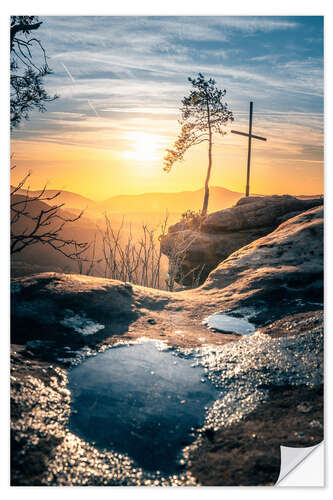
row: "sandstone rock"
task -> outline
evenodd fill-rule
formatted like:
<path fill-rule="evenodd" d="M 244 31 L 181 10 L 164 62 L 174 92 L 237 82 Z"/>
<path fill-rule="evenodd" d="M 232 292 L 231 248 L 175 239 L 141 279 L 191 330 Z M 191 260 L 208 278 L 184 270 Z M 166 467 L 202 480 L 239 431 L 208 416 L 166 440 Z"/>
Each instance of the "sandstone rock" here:
<path fill-rule="evenodd" d="M 69 275 L 57 273 L 46 273 L 12 280 L 12 298 L 11 303 L 12 323 L 12 343 L 22 344 L 32 340 L 49 340 L 65 346 L 73 346 L 94 344 L 113 335 L 129 334 L 129 328 L 132 335 L 158 335 L 162 332 L 179 343 L 178 330 L 193 343 L 197 337 L 202 337 L 202 321 L 208 314 L 250 307 L 257 311 L 254 324 L 259 327 L 272 318 L 277 319 L 283 315 L 321 308 L 323 289 L 323 207 L 316 207 L 286 221 L 271 233 L 235 251 L 211 272 L 203 285 L 198 288 L 174 293 L 127 284 L 114 280 L 77 275 Z M 156 323 L 146 322 L 151 317 Z"/>
<path fill-rule="evenodd" d="M 191 221 L 182 221 L 170 227 L 167 235 L 161 238 L 161 248 L 163 253 L 169 257 L 170 263 L 170 274 L 174 276 L 176 281 L 187 286 L 199 285 L 217 265 L 235 251 L 257 239 L 270 233 L 282 222 L 311 208 L 323 204 L 323 199 L 316 199 L 302 200 L 289 195 L 279 196 L 249 197 L 240 199 L 233 207 L 210 214 L 201 221 L 200 227 L 194 229 Z"/>
<path fill-rule="evenodd" d="M 270 234 L 257 240 L 233 253 L 214 270 L 210 274 L 204 284 L 196 290 L 192 290 L 192 294 L 205 294 L 207 301 L 209 293 L 216 298 L 216 290 L 220 291 L 218 299 L 223 303 L 223 297 L 230 297 L 232 301 L 241 301 L 243 305 L 252 305 L 257 308 L 259 303 L 265 303 L 270 309 L 270 314 L 281 307 L 283 301 L 286 309 L 292 300 L 309 301 L 315 306 L 319 306 L 323 298 L 323 211 L 322 207 L 316 207 L 286 221 Z"/>
<path fill-rule="evenodd" d="M 160 310 L 169 302 L 171 294 L 160 290 L 155 290 L 125 283 L 115 280 L 80 275 L 48 272 L 25 277 L 13 279 L 11 286 L 11 342 L 20 344 L 35 340 L 54 341 L 58 345 L 74 346 L 90 344 L 94 344 L 115 333 L 121 335 L 128 330 L 130 324 L 141 316 L 154 310 Z"/>
<path fill-rule="evenodd" d="M 202 283 L 209 273 L 214 268 L 228 256 L 235 251 L 256 239 L 267 234 L 271 230 L 267 228 L 260 228 L 240 231 L 231 234 L 223 233 L 206 233 L 202 231 L 195 231 L 187 230 L 171 233 L 161 240 L 161 244 L 162 252 L 169 257 L 169 274 L 173 276 L 178 283 L 190 286 L 196 286 Z"/>
<path fill-rule="evenodd" d="M 115 320 L 128 322 L 131 318 L 135 318 L 137 314 L 132 295 L 132 286 L 124 283 L 78 275 L 69 275 L 57 273 L 44 273 L 34 276 L 12 280 L 12 299 L 11 306 L 13 340 L 18 343 L 37 338 L 66 338 L 66 332 L 76 341 L 97 334 L 101 335 L 102 331 Z M 106 295 L 109 300 L 106 307 Z"/>

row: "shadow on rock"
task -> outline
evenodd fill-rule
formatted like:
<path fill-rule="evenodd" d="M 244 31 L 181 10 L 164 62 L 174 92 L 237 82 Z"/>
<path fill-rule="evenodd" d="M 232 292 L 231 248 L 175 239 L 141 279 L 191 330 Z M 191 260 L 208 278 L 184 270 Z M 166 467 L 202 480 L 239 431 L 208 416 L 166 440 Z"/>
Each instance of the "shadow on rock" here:
<path fill-rule="evenodd" d="M 83 276 L 54 273 L 46 273 L 12 281 L 11 317 L 11 343 L 20 344 L 36 340 L 54 343 L 52 345 L 76 347 L 95 344 L 115 333 L 120 335 L 127 332 L 129 325 L 140 315 L 134 303 L 132 286 L 126 283 Z"/>

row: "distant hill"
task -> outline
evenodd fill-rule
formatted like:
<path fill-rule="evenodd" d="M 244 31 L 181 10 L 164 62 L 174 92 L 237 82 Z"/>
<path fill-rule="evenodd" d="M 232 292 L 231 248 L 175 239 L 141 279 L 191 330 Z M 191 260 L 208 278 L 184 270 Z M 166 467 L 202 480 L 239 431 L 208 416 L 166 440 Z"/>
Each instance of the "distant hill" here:
<path fill-rule="evenodd" d="M 67 208 L 73 208 L 80 211 L 87 208 L 87 210 L 94 210 L 96 205 L 95 201 L 83 196 L 79 194 L 68 191 L 56 190 L 46 190 L 42 198 L 55 196 L 59 191 L 61 191 L 60 195 L 53 200 L 47 201 L 48 204 L 52 205 L 65 203 Z M 42 191 L 38 190 L 32 191 L 30 189 L 29 194 L 30 197 L 35 197 Z M 22 195 L 26 195 L 27 190 L 21 189 L 16 193 Z M 95 208 L 98 209 L 98 206 Z"/>
<path fill-rule="evenodd" d="M 66 203 L 66 209 L 85 210 L 87 215 L 92 214 L 99 215 L 106 211 L 108 212 L 129 213 L 159 212 L 182 213 L 188 210 L 199 211 L 202 207 L 204 189 L 193 191 L 187 191 L 171 193 L 148 193 L 136 195 L 121 195 L 115 196 L 101 202 L 95 201 L 81 195 L 67 191 L 62 191 L 60 195 L 54 201 L 48 201 L 49 204 L 53 204 Z M 232 191 L 222 187 L 214 186 L 210 188 L 209 212 L 220 210 L 229 207 L 238 201 L 244 194 Z M 50 197 L 56 194 L 58 190 L 47 190 L 44 195 Z M 35 196 L 41 191 L 30 191 L 28 196 Z M 21 189 L 18 194 L 26 194 L 26 191 Z"/>
<path fill-rule="evenodd" d="M 188 210 L 192 210 L 196 211 L 201 210 L 203 201 L 204 189 L 193 191 L 185 191 L 173 193 L 148 193 L 137 195 L 123 195 L 112 197 L 100 204 L 111 212 L 160 212 L 164 212 L 167 210 L 174 213 L 182 213 Z M 209 211 L 211 212 L 229 207 L 238 201 L 243 195 L 242 193 L 234 192 L 222 187 L 215 186 L 210 188 Z"/>
<path fill-rule="evenodd" d="M 186 191 L 170 193 L 147 193 L 136 195 L 120 195 L 111 197 L 103 201 L 95 201 L 73 192 L 63 191 L 55 200 L 47 201 L 49 205 L 65 203 L 64 210 L 69 210 L 73 209 L 74 213 L 85 209 L 85 215 L 93 217 L 101 216 L 104 212 L 124 214 L 130 213 L 134 214 L 151 213 L 164 213 L 167 211 L 174 214 L 181 214 L 188 210 L 199 211 L 202 207 L 204 192 L 204 188 L 194 191 Z M 213 212 L 230 207 L 243 197 L 244 193 L 236 192 L 217 186 L 211 186 L 208 211 Z M 44 195 L 50 197 L 56 194 L 58 190 L 47 190 Z M 299 198 L 307 199 L 321 196 L 317 195 L 310 196 L 300 195 Z M 30 191 L 29 196 L 35 196 L 41 191 Z M 20 190 L 18 194 L 25 194 L 26 190 Z"/>

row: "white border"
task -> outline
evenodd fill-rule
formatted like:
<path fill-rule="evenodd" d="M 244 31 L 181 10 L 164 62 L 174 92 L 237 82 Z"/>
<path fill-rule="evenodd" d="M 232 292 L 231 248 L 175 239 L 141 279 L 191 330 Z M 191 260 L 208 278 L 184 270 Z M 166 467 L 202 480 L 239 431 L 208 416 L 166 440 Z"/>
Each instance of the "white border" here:
<path fill-rule="evenodd" d="M 325 469 L 324 465 L 325 461 L 325 448 L 324 441 L 318 445 L 313 447 L 303 460 L 297 463 L 289 473 L 284 476 L 281 480 L 279 480 L 276 486 L 281 487 L 323 487 L 325 484 Z"/>
<path fill-rule="evenodd" d="M 246 495 L 246 497 L 266 498 L 268 493 L 272 495 L 286 494 L 286 490 L 259 487 L 253 488 L 176 488 L 172 489 L 152 488 L 92 488 L 47 488 L 8 488 L 9 473 L 8 454 L 8 423 L 9 419 L 8 404 L 8 352 L 9 344 L 8 333 L 9 303 L 8 294 L 9 272 L 9 248 L 7 235 L 9 234 L 8 195 L 9 178 L 8 173 L 9 141 L 8 127 L 9 108 L 8 91 L 9 59 L 7 49 L 9 45 L 8 22 L 10 14 L 69 15 L 281 15 L 325 15 L 326 51 L 325 61 L 326 65 L 326 111 L 325 115 L 326 131 L 325 166 L 326 196 L 326 257 L 326 285 L 332 269 L 328 256 L 333 256 L 332 246 L 328 241 L 329 219 L 332 213 L 329 195 L 332 180 L 331 145 L 327 139 L 332 131 L 329 121 L 331 101 L 328 91 L 332 86 L 330 57 L 328 47 L 333 45 L 332 37 L 333 29 L 330 11 L 331 0 L 303 1 L 283 0 L 272 2 L 252 0 L 227 2 L 217 1 L 195 3 L 189 0 L 169 0 L 163 3 L 150 0 L 123 0 L 118 3 L 104 0 L 85 3 L 79 0 L 50 2 L 43 0 L 31 0 L 27 2 L 16 0 L 1 6 L 0 27 L 1 73 L 0 112 L 1 128 L 1 139 L 0 150 L 1 158 L 0 175 L 1 197 L 0 195 L 1 232 L 2 236 L 0 248 L 1 254 L 1 297 L 2 310 L 1 347 L 1 385 L 3 389 L 1 419 L 3 435 L 1 441 L 1 490 L 11 498 L 49 496 L 91 497 L 91 495 L 120 497 L 135 495 L 136 497 L 179 496 L 189 495 L 193 498 L 207 495 L 211 498 L 232 493 L 233 496 Z M 302 499 L 306 499 L 329 494 L 330 485 L 324 489 L 300 488 Z M 326 353 L 329 352 L 330 333 L 326 326 Z M 328 286 L 326 286 L 326 304 L 328 305 L 330 297 Z M 329 434 L 328 425 L 325 429 L 326 442 Z M 325 469 L 330 470 L 330 459 Z M 329 413 L 325 410 L 327 423 Z M 326 307 L 327 315 L 330 309 Z M 328 374 L 326 369 L 326 383 Z"/>

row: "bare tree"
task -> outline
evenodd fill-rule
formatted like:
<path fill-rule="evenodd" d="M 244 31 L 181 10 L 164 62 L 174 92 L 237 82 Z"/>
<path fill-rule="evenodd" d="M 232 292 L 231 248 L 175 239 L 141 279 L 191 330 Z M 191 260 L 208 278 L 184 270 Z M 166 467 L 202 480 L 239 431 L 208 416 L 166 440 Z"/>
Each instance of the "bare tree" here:
<path fill-rule="evenodd" d="M 99 229 L 99 233 L 101 237 L 102 243 L 104 270 L 104 276 L 108 278 L 115 279 L 140 285 L 155 288 L 160 288 L 160 271 L 162 254 L 156 232 L 156 228 L 151 228 L 146 224 L 142 224 L 141 231 L 141 235 L 137 238 L 133 237 L 131 226 L 128 234 L 124 229 L 125 222 L 123 218 L 121 225 L 117 230 L 113 229 L 112 224 L 106 213 L 105 215 L 105 229 Z M 165 233 L 167 222 L 167 214 L 162 225 L 162 232 Z"/>
<path fill-rule="evenodd" d="M 55 100 L 58 96 L 49 96 L 43 85 L 43 78 L 52 73 L 48 64 L 45 50 L 40 40 L 30 33 L 39 29 L 42 23 L 37 16 L 11 16 L 10 37 L 10 68 L 11 72 L 10 77 L 10 118 L 11 128 L 17 127 L 23 118 L 28 119 L 30 110 L 37 109 L 42 112 L 46 111 L 45 103 Z"/>
<path fill-rule="evenodd" d="M 46 184 L 41 191 L 36 194 L 30 195 L 29 188 L 21 194 L 24 186 L 31 174 L 30 171 L 11 191 L 11 242 L 10 249 L 12 254 L 20 252 L 27 247 L 38 243 L 49 246 L 69 258 L 75 260 L 82 260 L 82 255 L 89 247 L 89 243 L 85 242 L 79 243 L 73 239 L 67 239 L 62 236 L 62 231 L 65 226 L 70 223 L 74 223 L 82 217 L 83 211 L 78 215 L 74 217 L 69 217 L 61 210 L 65 203 L 50 205 L 42 202 L 53 202 L 61 193 L 61 191 L 51 195 L 46 194 Z M 15 169 L 14 165 L 11 169 Z"/>
<path fill-rule="evenodd" d="M 203 217 L 207 214 L 209 195 L 209 183 L 212 165 L 212 157 L 213 135 L 215 133 L 222 135 L 226 134 L 225 126 L 228 121 L 233 121 L 233 114 L 228 108 L 227 103 L 223 103 L 222 98 L 226 95 L 226 90 L 219 90 L 214 79 L 206 80 L 200 72 L 197 79 L 188 78 L 194 88 L 190 92 L 189 97 L 183 97 L 181 111 L 182 115 L 180 121 L 181 127 L 181 131 L 178 138 L 174 144 L 173 149 L 167 149 L 167 153 L 164 159 L 164 170 L 169 172 L 175 162 L 182 161 L 187 150 L 191 147 L 204 142 L 208 142 L 208 164 L 205 182 L 205 191 L 202 212 Z"/>

